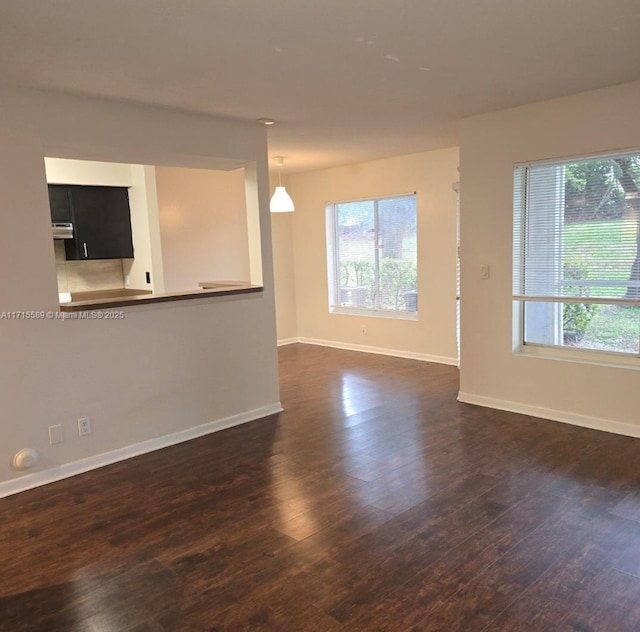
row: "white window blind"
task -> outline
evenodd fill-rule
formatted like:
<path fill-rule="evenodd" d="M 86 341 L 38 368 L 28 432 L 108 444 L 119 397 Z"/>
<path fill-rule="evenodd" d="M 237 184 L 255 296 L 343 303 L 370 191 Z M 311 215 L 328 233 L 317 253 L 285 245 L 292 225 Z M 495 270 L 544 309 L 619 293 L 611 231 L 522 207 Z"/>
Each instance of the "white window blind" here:
<path fill-rule="evenodd" d="M 563 302 L 640 304 L 640 196 L 640 153 L 596 157 L 584 160 L 517 166 L 514 173 L 514 220 L 513 295 L 515 299 L 530 301 L 558 301 Z"/>
<path fill-rule="evenodd" d="M 412 194 L 408 195 L 354 201 L 338 202 L 327 205 L 329 224 L 329 249 L 330 307 L 333 311 L 348 310 L 372 310 L 390 313 L 417 312 L 417 262 L 416 197 Z"/>

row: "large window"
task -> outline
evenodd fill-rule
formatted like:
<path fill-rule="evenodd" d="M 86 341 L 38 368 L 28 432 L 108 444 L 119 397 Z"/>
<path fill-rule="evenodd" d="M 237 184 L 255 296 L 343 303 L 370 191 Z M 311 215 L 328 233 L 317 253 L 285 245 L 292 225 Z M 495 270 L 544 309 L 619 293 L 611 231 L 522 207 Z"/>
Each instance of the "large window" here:
<path fill-rule="evenodd" d="M 577 348 L 639 355 L 640 349 L 640 153 L 628 153 L 578 160 L 517 166 L 514 173 L 514 241 L 513 294 L 519 314 L 518 325 L 521 344 Z"/>
<path fill-rule="evenodd" d="M 418 306 L 417 285 L 417 261 L 416 196 L 412 194 L 401 196 L 333 203 L 327 205 L 327 225 L 329 296 L 330 311 L 348 313 L 365 313 L 391 317 L 416 318 Z"/>

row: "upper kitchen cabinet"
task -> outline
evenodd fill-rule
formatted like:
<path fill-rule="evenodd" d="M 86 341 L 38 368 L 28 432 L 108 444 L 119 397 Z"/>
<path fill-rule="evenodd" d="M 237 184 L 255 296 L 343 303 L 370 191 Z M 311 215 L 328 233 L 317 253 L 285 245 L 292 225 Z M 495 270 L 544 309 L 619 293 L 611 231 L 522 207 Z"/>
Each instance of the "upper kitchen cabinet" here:
<path fill-rule="evenodd" d="M 133 246 L 128 192 L 126 187 L 70 186 L 70 193 L 74 230 L 74 240 L 66 243 L 67 259 L 92 259 L 133 258 Z"/>
<path fill-rule="evenodd" d="M 53 221 L 72 221 L 74 233 L 73 239 L 65 241 L 66 259 L 71 260 L 133 258 L 133 245 L 128 192 L 127 187 L 86 186 L 70 185 L 49 185 L 49 191 Z M 62 192 L 66 189 L 70 219 L 63 219 L 64 196 Z"/>
<path fill-rule="evenodd" d="M 72 222 L 71 210 L 69 192 L 69 187 L 65 185 L 49 185 L 49 197 L 52 222 Z"/>

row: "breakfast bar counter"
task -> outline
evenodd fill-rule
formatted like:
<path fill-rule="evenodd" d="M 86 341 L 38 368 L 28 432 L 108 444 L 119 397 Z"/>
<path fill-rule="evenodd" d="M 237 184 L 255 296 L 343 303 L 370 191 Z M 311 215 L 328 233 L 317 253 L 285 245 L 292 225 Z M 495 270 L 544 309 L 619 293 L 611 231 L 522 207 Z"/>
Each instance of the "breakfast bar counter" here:
<path fill-rule="evenodd" d="M 203 282 L 199 284 L 201 289 L 180 292 L 154 293 L 149 291 L 124 288 L 72 293 L 70 302 L 60 303 L 60 311 L 67 312 L 110 309 L 118 307 L 153 304 L 154 303 L 180 301 L 250 293 L 263 292 L 263 287 L 246 283 L 222 281 L 218 282 Z"/>

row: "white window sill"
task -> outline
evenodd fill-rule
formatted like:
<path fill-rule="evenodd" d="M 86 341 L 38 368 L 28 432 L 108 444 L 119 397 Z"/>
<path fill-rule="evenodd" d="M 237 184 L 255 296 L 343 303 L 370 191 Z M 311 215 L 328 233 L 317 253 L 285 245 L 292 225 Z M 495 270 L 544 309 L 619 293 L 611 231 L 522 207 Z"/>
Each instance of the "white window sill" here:
<path fill-rule="evenodd" d="M 330 306 L 329 313 L 369 317 L 384 318 L 416 321 L 418 320 L 418 312 L 397 310 L 388 310 L 368 308 L 342 307 L 336 307 Z"/>
<path fill-rule="evenodd" d="M 539 345 L 533 344 L 527 344 L 514 349 L 513 355 L 517 356 L 580 363 L 608 367 L 640 370 L 640 357 L 634 354 L 607 351 Z"/>

